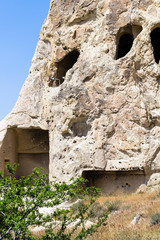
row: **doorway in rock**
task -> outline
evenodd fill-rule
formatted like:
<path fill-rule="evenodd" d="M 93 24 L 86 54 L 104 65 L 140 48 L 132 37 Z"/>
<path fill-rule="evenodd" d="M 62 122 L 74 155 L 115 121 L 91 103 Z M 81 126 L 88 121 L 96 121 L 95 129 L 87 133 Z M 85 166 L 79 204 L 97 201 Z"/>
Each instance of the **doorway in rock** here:
<path fill-rule="evenodd" d="M 47 153 L 39 153 L 41 154 L 35 153 L 29 153 L 31 154 L 25 153 L 22 153 L 18 154 L 18 160 L 19 166 L 17 172 L 17 177 L 19 178 L 21 176 L 25 176 L 25 177 L 31 173 L 34 168 L 43 168 L 43 173 L 48 174 L 49 170 L 49 154 Z"/>
<path fill-rule="evenodd" d="M 140 185 L 145 183 L 145 179 L 144 172 L 142 171 L 95 171 L 93 170 L 89 171 L 83 171 L 82 176 L 83 177 L 88 180 L 87 186 L 94 186 L 101 189 L 103 193 L 109 194 L 116 193 L 128 193 L 135 192 L 138 188 Z"/>
<path fill-rule="evenodd" d="M 157 28 L 156 28 L 152 31 L 150 35 L 151 39 L 151 41 L 153 48 L 153 52 L 155 60 L 156 63 L 158 64 L 160 60 L 160 27 L 159 27 Z"/>
<path fill-rule="evenodd" d="M 19 166 L 16 173 L 16 177 L 18 178 L 22 176 L 26 176 L 30 174 L 34 168 L 43 168 L 43 173 L 49 173 L 49 136 L 48 131 L 43 130 L 39 129 L 16 129 L 17 147 L 17 152 L 18 162 Z"/>

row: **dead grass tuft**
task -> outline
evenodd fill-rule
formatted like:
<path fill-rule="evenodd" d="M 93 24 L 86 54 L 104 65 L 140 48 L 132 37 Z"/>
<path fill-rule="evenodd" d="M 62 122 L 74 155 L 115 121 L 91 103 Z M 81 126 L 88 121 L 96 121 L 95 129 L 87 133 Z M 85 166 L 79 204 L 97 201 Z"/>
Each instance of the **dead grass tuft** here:
<path fill-rule="evenodd" d="M 99 198 L 99 202 L 102 204 L 108 201 L 109 203 L 120 202 L 118 211 L 112 212 L 109 216 L 107 225 L 100 228 L 97 233 L 92 236 L 87 238 L 87 240 L 160 240 L 160 228 L 158 225 L 150 226 L 150 217 L 154 214 L 160 212 L 160 198 L 157 192 L 152 193 L 134 194 L 125 194 L 110 196 L 106 196 L 104 195 Z M 136 215 L 142 214 L 137 224 L 133 225 L 132 226 L 131 222 Z"/>

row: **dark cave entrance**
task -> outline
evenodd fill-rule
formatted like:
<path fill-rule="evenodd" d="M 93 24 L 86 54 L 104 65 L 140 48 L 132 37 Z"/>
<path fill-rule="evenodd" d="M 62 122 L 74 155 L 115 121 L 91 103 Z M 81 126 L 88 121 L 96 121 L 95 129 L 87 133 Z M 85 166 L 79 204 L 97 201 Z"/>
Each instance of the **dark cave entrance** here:
<path fill-rule="evenodd" d="M 128 34 L 123 34 L 120 38 L 119 40 L 117 54 L 117 59 L 124 57 L 130 50 L 133 44 L 134 39 L 133 36 L 134 35 Z"/>
<path fill-rule="evenodd" d="M 116 49 L 116 54 L 115 59 L 118 59 L 123 57 L 131 50 L 134 40 L 139 35 L 142 30 L 142 27 L 140 25 L 136 25 L 128 24 L 125 26 L 120 28 L 117 34 L 116 39 L 117 48 Z"/>
<path fill-rule="evenodd" d="M 160 60 L 160 28 L 157 28 L 153 30 L 150 35 L 151 39 L 151 41 L 153 48 L 153 52 L 155 60 L 156 63 L 158 64 Z"/>
<path fill-rule="evenodd" d="M 56 84 L 57 86 L 61 85 L 64 81 L 65 76 L 67 71 L 73 67 L 73 66 L 77 61 L 80 54 L 78 50 L 74 50 L 70 52 L 69 52 L 61 61 L 57 63 L 57 69 L 56 80 Z"/>
<path fill-rule="evenodd" d="M 101 189 L 103 193 L 109 194 L 116 193 L 129 193 L 134 192 L 137 190 L 140 185 L 145 183 L 145 177 L 144 172 L 140 170 L 138 171 L 102 171 L 94 170 L 91 170 L 87 171 L 83 171 L 82 176 L 83 177 L 88 180 L 87 186 L 94 186 Z"/>
<path fill-rule="evenodd" d="M 8 169 L 7 171 L 6 166 L 9 162 L 11 164 L 18 163 L 19 165 L 16 172 L 16 177 L 19 178 L 22 176 L 26 176 L 32 172 L 33 168 L 43 168 L 43 173 L 49 173 L 49 134 L 47 130 L 37 129 L 12 128 L 7 130 L 7 133 L 4 139 L 2 147 L 0 151 L 0 154 L 1 170 L 6 177 L 8 174 Z"/>
<path fill-rule="evenodd" d="M 22 176 L 26 176 L 30 174 L 34 168 L 43 168 L 43 173 L 48 174 L 49 172 L 49 134 L 47 130 L 37 129 L 16 129 L 17 147 L 17 157 L 19 166 L 17 169 L 16 177 L 18 178 Z"/>

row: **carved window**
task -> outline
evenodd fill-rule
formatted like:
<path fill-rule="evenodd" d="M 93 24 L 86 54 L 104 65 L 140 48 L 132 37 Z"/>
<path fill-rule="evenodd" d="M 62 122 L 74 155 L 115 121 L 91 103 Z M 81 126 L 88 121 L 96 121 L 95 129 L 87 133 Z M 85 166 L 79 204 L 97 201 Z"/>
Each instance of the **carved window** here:
<path fill-rule="evenodd" d="M 118 46 L 117 59 L 124 57 L 130 50 L 132 46 L 134 39 L 132 35 L 130 34 L 125 34 L 121 36 L 119 42 Z"/>
<path fill-rule="evenodd" d="M 160 28 L 157 28 L 153 30 L 150 35 L 151 39 L 151 41 L 153 48 L 153 52 L 155 60 L 156 63 L 158 64 L 160 60 Z"/>
<path fill-rule="evenodd" d="M 57 63 L 57 72 L 55 80 L 56 80 L 56 85 L 58 86 L 62 84 L 64 82 L 65 76 L 68 70 L 72 68 L 75 63 L 76 63 L 80 53 L 79 52 L 78 50 L 73 50 L 73 51 L 67 54 L 61 61 Z"/>
<path fill-rule="evenodd" d="M 117 44 L 116 59 L 122 58 L 123 57 L 131 50 L 133 43 L 134 40 L 142 30 L 142 27 L 137 25 L 131 25 L 129 24 L 124 27 L 120 28 L 120 29 L 117 35 Z"/>

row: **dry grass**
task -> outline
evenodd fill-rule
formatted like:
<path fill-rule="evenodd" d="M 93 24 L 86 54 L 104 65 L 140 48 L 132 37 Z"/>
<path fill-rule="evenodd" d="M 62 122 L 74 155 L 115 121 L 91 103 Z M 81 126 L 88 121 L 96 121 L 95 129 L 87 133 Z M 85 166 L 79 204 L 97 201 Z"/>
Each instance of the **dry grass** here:
<path fill-rule="evenodd" d="M 99 203 L 103 203 L 107 200 L 112 203 L 112 202 L 119 201 L 121 204 L 118 211 L 111 213 L 108 219 L 108 223 L 106 226 L 102 226 L 97 233 L 92 236 L 87 238 L 87 240 L 141 240 L 160 240 L 160 226 L 150 226 L 149 221 L 150 223 L 150 216 L 155 213 L 160 212 L 160 197 L 158 197 L 156 192 L 154 193 L 134 194 L 111 196 L 103 196 L 99 198 Z M 133 225 L 130 223 L 137 214 L 142 214 L 142 216 L 137 224 Z"/>
<path fill-rule="evenodd" d="M 97 233 L 96 233 L 85 240 L 160 240 L 160 225 L 150 226 L 150 216 L 155 213 L 160 212 L 160 194 L 158 197 L 157 191 L 153 193 L 135 194 L 123 194 L 112 196 L 108 196 L 104 195 L 99 198 L 98 201 L 101 204 L 107 204 L 107 202 L 114 204 L 114 203 L 118 204 L 118 211 L 112 211 L 109 216 L 106 226 L 101 226 Z M 138 223 L 139 224 L 131 225 L 131 222 L 137 214 L 143 214 Z M 41 231 L 34 235 L 40 236 L 44 231 Z"/>

